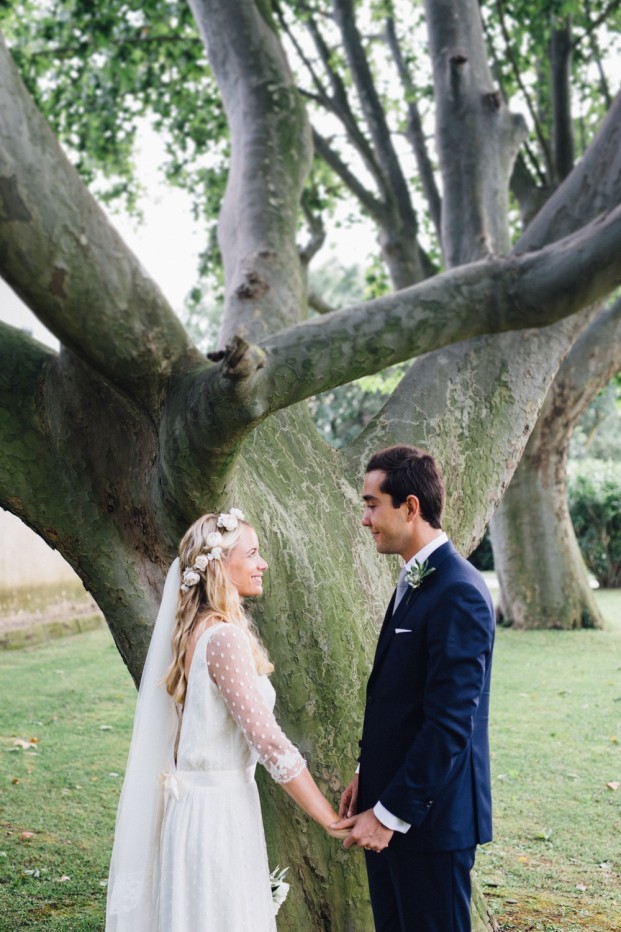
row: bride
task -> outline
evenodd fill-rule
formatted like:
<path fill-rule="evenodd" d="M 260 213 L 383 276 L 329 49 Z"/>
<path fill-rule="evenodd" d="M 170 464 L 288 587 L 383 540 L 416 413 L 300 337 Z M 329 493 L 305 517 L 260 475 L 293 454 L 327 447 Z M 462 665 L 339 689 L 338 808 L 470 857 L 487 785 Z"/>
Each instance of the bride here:
<path fill-rule="evenodd" d="M 298 750 L 290 743 L 273 717 L 274 691 L 267 677 L 273 668 L 242 602 L 244 597 L 261 595 L 266 562 L 260 555 L 257 534 L 238 509 L 226 513 L 203 515 L 185 534 L 167 579 L 139 690 L 132 741 L 118 812 L 108 887 L 106 932 L 248 932 L 274 932 L 276 927 L 261 812 L 254 771 L 258 760 L 302 809 L 335 837 L 345 837 L 329 827 L 338 817 L 313 781 Z"/>

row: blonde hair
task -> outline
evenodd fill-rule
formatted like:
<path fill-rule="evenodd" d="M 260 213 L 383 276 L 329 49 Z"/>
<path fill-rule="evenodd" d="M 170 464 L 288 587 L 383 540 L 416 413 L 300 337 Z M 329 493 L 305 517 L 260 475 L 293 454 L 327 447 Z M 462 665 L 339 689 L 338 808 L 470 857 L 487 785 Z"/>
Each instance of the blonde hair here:
<path fill-rule="evenodd" d="M 187 685 L 185 660 L 190 638 L 199 621 L 215 619 L 234 625 L 244 631 L 248 637 L 256 670 L 259 675 L 269 674 L 274 670 L 265 648 L 261 642 L 252 619 L 244 610 L 239 593 L 226 572 L 226 563 L 232 551 L 239 541 L 242 526 L 250 526 L 247 521 L 239 520 L 236 529 L 230 530 L 217 526 L 219 514 L 210 513 L 202 516 L 188 530 L 182 539 L 179 547 L 180 569 L 182 576 L 185 570 L 192 569 L 199 577 L 198 583 L 179 590 L 175 622 L 172 638 L 173 661 L 164 680 L 168 692 L 177 703 L 184 704 Z M 207 543 L 207 536 L 217 531 L 221 532 L 222 538 L 218 545 L 221 550 L 221 559 L 210 559 L 204 570 L 196 568 L 197 558 L 202 554 L 208 554 L 212 548 Z"/>

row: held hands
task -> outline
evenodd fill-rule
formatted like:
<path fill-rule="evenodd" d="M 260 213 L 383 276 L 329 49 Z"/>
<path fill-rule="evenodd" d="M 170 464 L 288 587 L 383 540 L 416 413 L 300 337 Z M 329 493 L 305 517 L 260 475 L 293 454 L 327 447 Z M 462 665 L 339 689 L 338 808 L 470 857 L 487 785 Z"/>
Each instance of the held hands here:
<path fill-rule="evenodd" d="M 376 817 L 371 808 L 357 815 L 342 819 L 331 826 L 334 831 L 341 832 L 346 829 L 346 837 L 342 846 L 347 849 L 356 846 L 377 852 L 384 850 L 388 845 L 394 833 L 391 829 L 386 828 Z"/>
<path fill-rule="evenodd" d="M 339 825 L 338 820 L 333 820 L 330 824 L 324 825 L 325 830 L 330 836 L 339 840 L 343 840 L 347 838 L 349 834 L 349 829 L 345 827 L 341 828 L 336 827 Z"/>
<path fill-rule="evenodd" d="M 358 786 L 359 778 L 358 774 L 356 774 L 341 796 L 339 808 L 339 815 L 341 819 L 348 818 L 355 815 L 357 811 Z"/>
<path fill-rule="evenodd" d="M 345 839 L 343 847 L 347 849 L 354 845 L 378 852 L 384 849 L 392 839 L 393 831 L 381 824 L 372 810 L 367 810 L 361 814 L 357 814 L 357 805 L 359 776 L 356 774 L 341 796 L 339 811 L 340 821 L 333 824 L 330 828 L 339 834 L 334 837 L 344 837 L 341 833 L 345 833 Z"/>

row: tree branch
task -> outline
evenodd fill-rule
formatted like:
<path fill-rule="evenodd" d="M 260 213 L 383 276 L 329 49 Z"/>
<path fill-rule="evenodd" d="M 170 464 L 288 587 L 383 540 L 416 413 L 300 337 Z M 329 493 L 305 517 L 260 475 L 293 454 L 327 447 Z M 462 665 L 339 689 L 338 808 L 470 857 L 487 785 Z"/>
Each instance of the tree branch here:
<path fill-rule="evenodd" d="M 621 92 L 604 118 L 598 133 L 586 152 L 563 183 L 556 190 L 531 222 L 514 248 L 513 253 L 536 250 L 577 230 L 621 201 Z"/>
<path fill-rule="evenodd" d="M 457 268 L 411 288 L 368 303 L 315 318 L 278 333 L 255 348 L 246 346 L 244 361 L 235 373 L 218 366 L 200 375 L 191 390 L 203 409 L 195 423 L 210 426 L 203 442 L 211 446 L 217 436 L 219 449 L 225 457 L 228 439 L 238 444 L 245 434 L 268 415 L 320 392 L 411 358 L 475 336 L 550 325 L 601 299 L 621 283 L 621 268 L 617 260 L 621 246 L 621 206 L 575 234 L 540 251 L 502 259 L 488 260 Z"/>
<path fill-rule="evenodd" d="M 179 538 L 179 527 L 168 534 L 160 521 L 159 498 L 152 483 L 156 444 L 151 422 L 140 409 L 132 405 L 104 379 L 63 349 L 58 355 L 15 328 L 0 323 L 0 505 L 18 516 L 73 566 L 102 609 L 137 682 L 151 631 L 149 622 L 157 613 L 157 584 L 161 579 L 160 568 L 171 561 L 171 541 Z"/>
<path fill-rule="evenodd" d="M 27 305 L 59 340 L 113 383 L 123 388 L 154 416 L 166 380 L 179 359 L 192 351 L 185 331 L 156 285 L 152 282 L 106 218 L 63 153 L 21 81 L 3 40 L 0 44 L 0 83 L 4 89 L 0 103 L 0 273 Z"/>
<path fill-rule="evenodd" d="M 576 36 L 573 44 L 575 49 L 586 38 L 592 35 L 598 27 L 606 22 L 611 13 L 615 12 L 621 5 L 621 0 L 610 0 L 599 16 L 589 22 L 587 29 L 579 36 Z"/>
<path fill-rule="evenodd" d="M 426 0 L 425 6 L 437 110 L 437 146 L 443 184 L 442 249 L 448 267 L 477 260 L 488 254 L 506 254 L 510 247 L 507 219 L 508 205 L 508 185 L 517 152 L 526 133 L 526 127 L 522 117 L 511 113 L 498 90 L 493 84 L 486 58 L 479 3 L 474 0 Z"/>
<path fill-rule="evenodd" d="M 308 294 L 308 305 L 319 314 L 322 315 L 333 313 L 335 309 L 330 305 L 317 293 L 311 290 Z"/>
<path fill-rule="evenodd" d="M 431 218 L 439 240 L 441 239 L 441 217 L 442 207 L 441 198 L 435 181 L 435 177 L 428 151 L 419 110 L 415 98 L 415 90 L 411 75 L 404 59 L 397 36 L 393 17 L 388 17 L 385 24 L 386 39 L 399 75 L 407 104 L 408 120 L 406 134 L 414 153 Z"/>
<path fill-rule="evenodd" d="M 304 304 L 305 277 L 297 254 L 296 238 L 299 201 L 312 156 L 310 131 L 301 98 L 296 89 L 265 0 L 239 0 L 234 4 L 224 0 L 190 0 L 190 5 L 208 49 L 209 58 L 222 95 L 231 134 L 232 154 L 226 192 L 221 210 L 218 234 L 224 262 L 226 291 L 226 310 L 222 332 L 223 343 L 242 327 L 253 340 L 264 336 L 270 331 L 291 323 Z"/>
<path fill-rule="evenodd" d="M 590 0 L 586 0 L 584 5 L 586 18 L 589 25 L 586 32 L 581 38 L 587 38 L 591 46 L 593 57 L 595 61 L 599 76 L 599 83 L 606 110 L 610 108 L 612 100 L 608 82 L 603 68 L 601 52 L 595 29 L 591 28 L 593 24 L 591 17 L 591 9 Z M 574 41 L 574 49 L 578 47 L 580 41 L 576 38 Z M 621 3 L 621 0 L 615 0 L 614 6 L 618 7 Z"/>
<path fill-rule="evenodd" d="M 386 206 L 364 187 L 352 170 L 348 167 L 326 139 L 313 127 L 313 138 L 316 152 L 339 177 L 359 201 L 363 208 L 380 224 L 386 219 Z"/>
<path fill-rule="evenodd" d="M 555 178 L 561 182 L 572 171 L 574 160 L 574 143 L 571 110 L 570 70 L 572 49 L 570 20 L 566 18 L 562 25 L 553 29 L 550 48 L 552 93 L 554 154 Z"/>
<path fill-rule="evenodd" d="M 371 146 L 358 125 L 358 121 L 351 107 L 344 82 L 332 64 L 330 51 L 313 16 L 308 12 L 307 27 L 329 79 L 332 90 L 332 96 L 326 96 L 322 103 L 325 108 L 336 116 L 344 127 L 349 142 L 365 164 L 384 201 L 389 193 L 386 189 L 387 181 L 378 162 Z"/>
<path fill-rule="evenodd" d="M 521 72 L 513 53 L 511 37 L 505 20 L 502 0 L 497 0 L 497 8 L 499 20 L 505 44 L 505 52 L 511 64 L 515 80 L 526 102 L 545 161 L 548 171 L 548 177 L 553 178 L 552 161 L 549 145 L 527 89 L 523 82 Z"/>
<path fill-rule="evenodd" d="M 560 406 L 563 412 L 563 431 L 573 430 L 591 402 L 616 372 L 621 369 L 621 298 L 616 299 L 594 319 L 577 340 L 558 372 L 553 385 L 543 405 L 542 416 L 549 415 L 549 426 L 554 423 L 556 413 L 553 408 Z"/>
<path fill-rule="evenodd" d="M 550 196 L 550 189 L 546 186 L 540 186 L 536 184 L 521 154 L 518 154 L 511 177 L 510 184 L 511 190 L 519 204 L 522 221 L 522 227 L 526 228 L 530 222 Z"/>
<path fill-rule="evenodd" d="M 387 122 L 385 112 L 376 89 L 360 35 L 356 26 L 354 8 L 352 0 L 333 0 L 333 8 L 343 41 L 349 65 L 377 158 L 388 183 L 394 212 L 400 219 L 402 224 L 416 236 L 418 223 L 411 200 L 408 186 L 392 143 L 390 129 Z M 422 266 L 417 281 L 424 277 Z"/>

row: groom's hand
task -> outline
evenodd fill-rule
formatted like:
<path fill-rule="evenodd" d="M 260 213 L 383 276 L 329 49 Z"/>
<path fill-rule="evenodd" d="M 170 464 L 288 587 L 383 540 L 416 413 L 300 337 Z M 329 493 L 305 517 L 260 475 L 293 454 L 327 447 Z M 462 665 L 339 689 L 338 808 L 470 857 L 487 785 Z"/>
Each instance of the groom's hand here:
<path fill-rule="evenodd" d="M 359 776 L 356 774 L 341 796 L 339 808 L 339 816 L 342 818 L 348 818 L 355 815 L 357 811 L 358 788 Z"/>
<path fill-rule="evenodd" d="M 342 819 L 331 826 L 334 830 L 351 829 L 343 843 L 343 847 L 347 849 L 355 845 L 359 847 L 378 852 L 382 851 L 389 844 L 394 832 L 383 825 L 377 818 L 371 808 L 359 814 L 347 819 Z"/>

